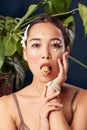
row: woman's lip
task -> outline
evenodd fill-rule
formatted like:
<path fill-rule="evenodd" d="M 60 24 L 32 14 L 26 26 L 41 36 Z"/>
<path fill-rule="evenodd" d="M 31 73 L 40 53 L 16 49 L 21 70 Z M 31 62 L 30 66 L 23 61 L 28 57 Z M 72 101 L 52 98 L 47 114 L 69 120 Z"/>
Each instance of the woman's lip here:
<path fill-rule="evenodd" d="M 40 68 L 40 69 L 44 66 L 50 66 L 48 67 L 52 68 L 50 64 L 48 63 L 43 63 Z"/>

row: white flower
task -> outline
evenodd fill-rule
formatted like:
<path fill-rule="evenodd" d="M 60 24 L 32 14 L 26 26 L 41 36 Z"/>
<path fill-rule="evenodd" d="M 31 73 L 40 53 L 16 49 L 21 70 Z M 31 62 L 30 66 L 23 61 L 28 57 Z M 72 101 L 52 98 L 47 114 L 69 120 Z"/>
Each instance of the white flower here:
<path fill-rule="evenodd" d="M 27 39 L 27 32 L 30 25 L 30 23 L 26 28 L 25 33 L 24 31 L 24 36 L 23 36 L 21 41 L 22 47 L 25 47 L 26 46 L 25 43 Z"/>

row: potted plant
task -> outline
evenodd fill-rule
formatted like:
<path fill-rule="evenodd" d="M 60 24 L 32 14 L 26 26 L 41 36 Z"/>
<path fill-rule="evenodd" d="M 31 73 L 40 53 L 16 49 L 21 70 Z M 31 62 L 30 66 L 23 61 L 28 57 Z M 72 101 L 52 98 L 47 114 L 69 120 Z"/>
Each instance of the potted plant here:
<path fill-rule="evenodd" d="M 27 67 L 26 66 L 25 68 L 26 64 L 23 59 L 22 52 L 22 48 L 21 43 L 22 35 L 24 32 L 27 25 L 33 20 L 41 15 L 44 15 L 44 13 L 50 14 L 60 19 L 66 27 L 67 32 L 70 38 L 70 42 L 69 46 L 72 47 L 74 36 L 75 38 L 75 27 L 73 14 L 77 12 L 75 11 L 79 11 L 79 13 L 82 19 L 84 28 L 85 30 L 85 35 L 87 35 L 87 17 L 83 14 L 87 13 L 87 8 L 86 6 L 79 3 L 78 8 L 68 11 L 68 7 L 69 8 L 71 4 L 71 0 L 63 1 L 65 0 L 41 0 L 38 4 L 34 4 L 30 5 L 25 15 L 21 18 L 14 18 L 7 16 L 0 16 L 0 77 L 5 76 L 5 74 L 8 75 L 5 82 L 8 84 L 12 81 L 12 85 L 14 80 L 15 80 L 15 86 L 18 90 L 23 84 L 25 75 L 25 71 Z M 32 16 L 33 12 L 40 8 L 41 6 L 43 10 L 43 13 Z M 74 58 L 70 56 L 69 58 L 78 63 L 84 67 L 87 68 L 87 66 L 82 63 Z M 2 79 L 4 78 L 0 78 Z M 2 81 L 4 80 L 0 80 Z"/>
<path fill-rule="evenodd" d="M 22 81 L 24 78 L 24 74 L 25 76 L 24 70 L 20 62 L 22 59 L 22 48 L 20 44 L 19 45 L 20 41 L 20 38 L 18 34 L 20 33 L 20 29 L 19 29 L 15 31 L 14 30 L 15 26 L 16 26 L 18 21 L 16 20 L 18 19 L 7 16 L 5 18 L 4 16 L 0 16 L 0 95 L 3 95 L 5 92 L 9 94 L 10 93 L 12 92 L 12 88 L 14 79 L 16 80 L 16 87 L 21 86 L 23 81 Z"/>

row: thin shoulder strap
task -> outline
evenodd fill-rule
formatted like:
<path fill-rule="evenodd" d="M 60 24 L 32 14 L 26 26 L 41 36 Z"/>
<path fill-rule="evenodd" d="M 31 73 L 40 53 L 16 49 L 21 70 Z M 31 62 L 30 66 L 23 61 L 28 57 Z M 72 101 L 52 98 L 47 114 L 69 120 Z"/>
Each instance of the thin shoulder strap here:
<path fill-rule="evenodd" d="M 74 102 L 80 90 L 79 88 L 75 93 L 72 99 L 71 104 L 71 109 L 72 109 Z"/>
<path fill-rule="evenodd" d="M 19 104 L 16 94 L 13 93 L 12 95 L 16 105 L 20 119 L 23 123 L 24 122 L 23 118 Z"/>
<path fill-rule="evenodd" d="M 71 124 L 71 123 L 73 119 L 73 114 L 74 116 L 73 111 L 73 105 L 76 98 L 80 90 L 79 88 L 75 93 L 72 99 L 71 104 L 71 110 L 72 118 L 69 124 Z"/>

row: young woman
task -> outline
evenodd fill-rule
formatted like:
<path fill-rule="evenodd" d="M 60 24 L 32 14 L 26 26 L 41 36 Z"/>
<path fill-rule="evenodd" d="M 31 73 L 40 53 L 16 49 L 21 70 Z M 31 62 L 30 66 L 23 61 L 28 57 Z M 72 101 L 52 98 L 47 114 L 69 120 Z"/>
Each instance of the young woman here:
<path fill-rule="evenodd" d="M 27 61 L 30 69 L 33 74 L 33 78 L 32 83 L 21 90 L 8 96 L 5 96 L 1 97 L 0 102 L 0 130 L 87 130 L 87 91 L 66 83 L 65 82 L 67 78 L 68 64 L 68 57 L 70 50 L 69 45 L 68 47 L 69 40 L 64 27 L 61 22 L 53 17 L 46 15 L 43 16 L 38 18 L 28 25 L 23 37 L 22 42 L 24 59 Z"/>

